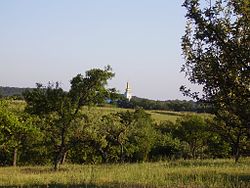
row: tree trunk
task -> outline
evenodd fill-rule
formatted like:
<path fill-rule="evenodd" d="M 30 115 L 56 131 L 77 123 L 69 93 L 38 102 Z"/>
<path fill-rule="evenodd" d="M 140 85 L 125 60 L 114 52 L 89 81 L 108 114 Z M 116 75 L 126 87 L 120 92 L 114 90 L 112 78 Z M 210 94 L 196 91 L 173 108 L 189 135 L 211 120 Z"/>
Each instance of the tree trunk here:
<path fill-rule="evenodd" d="M 54 165 L 54 169 L 56 172 L 59 168 L 59 164 L 60 166 L 62 159 L 63 161 L 64 154 L 65 156 L 66 151 L 63 151 L 65 150 L 61 148 L 56 157 L 55 156 Z"/>
<path fill-rule="evenodd" d="M 59 168 L 60 161 L 56 160 L 55 159 L 54 166 L 54 171 L 57 171 Z"/>
<path fill-rule="evenodd" d="M 54 162 L 54 170 L 57 171 L 59 169 L 60 163 L 62 159 L 61 154 L 58 154 L 56 157 L 56 158 Z"/>
<path fill-rule="evenodd" d="M 237 163 L 240 157 L 240 151 L 239 144 L 236 144 L 234 149 L 235 151 L 234 155 L 235 161 L 235 163 Z"/>
<path fill-rule="evenodd" d="M 64 164 L 66 160 L 67 154 L 67 153 L 66 151 L 63 155 L 62 160 L 61 158 L 60 164 Z"/>
<path fill-rule="evenodd" d="M 13 166 L 16 166 L 17 162 L 17 153 L 18 149 L 16 148 L 15 147 L 13 154 Z"/>
<path fill-rule="evenodd" d="M 240 157 L 240 141 L 241 133 L 241 129 L 240 129 L 238 134 L 237 137 L 236 143 L 234 145 L 234 151 L 235 151 L 234 155 L 235 159 L 235 163 L 237 163 Z"/>
<path fill-rule="evenodd" d="M 195 146 L 191 145 L 191 154 L 193 159 L 196 159 L 196 150 Z"/>
<path fill-rule="evenodd" d="M 104 150 L 103 152 L 103 149 L 99 147 L 98 150 L 101 154 L 102 159 L 105 164 L 107 161 L 107 154 Z"/>
<path fill-rule="evenodd" d="M 124 148 L 123 144 L 120 144 L 120 159 L 121 163 L 124 163 Z"/>
<path fill-rule="evenodd" d="M 59 167 L 59 166 L 62 162 L 65 154 L 67 150 L 66 151 L 65 142 L 65 136 L 67 132 L 67 129 L 64 123 L 63 122 L 63 126 L 61 130 L 61 136 L 60 134 L 61 143 L 58 149 L 58 154 L 57 152 L 55 157 L 54 164 L 54 170 L 57 171 Z"/>

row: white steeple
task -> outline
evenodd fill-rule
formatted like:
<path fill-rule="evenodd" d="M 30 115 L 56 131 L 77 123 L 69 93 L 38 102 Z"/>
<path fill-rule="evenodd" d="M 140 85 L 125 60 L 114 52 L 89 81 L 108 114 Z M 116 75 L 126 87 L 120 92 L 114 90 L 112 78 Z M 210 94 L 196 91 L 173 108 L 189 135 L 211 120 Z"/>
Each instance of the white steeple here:
<path fill-rule="evenodd" d="M 126 89 L 124 95 L 124 96 L 129 100 L 129 102 L 132 97 L 131 89 L 129 84 L 127 81 Z"/>

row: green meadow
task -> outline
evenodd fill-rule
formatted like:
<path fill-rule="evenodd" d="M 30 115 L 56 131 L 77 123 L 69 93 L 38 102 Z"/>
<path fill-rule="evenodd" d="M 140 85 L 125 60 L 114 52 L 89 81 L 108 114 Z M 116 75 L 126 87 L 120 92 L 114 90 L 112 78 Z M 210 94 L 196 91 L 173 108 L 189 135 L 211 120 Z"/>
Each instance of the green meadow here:
<path fill-rule="evenodd" d="M 177 118 L 179 118 L 187 114 L 194 114 L 191 112 L 176 112 L 172 111 L 156 110 L 145 110 L 147 113 L 151 115 L 152 119 L 159 123 L 163 121 L 170 121 L 175 122 Z M 101 115 L 113 113 L 128 111 L 135 111 L 132 109 L 127 109 L 114 107 L 110 106 L 111 107 L 92 107 L 89 109 L 97 111 L 101 114 L 99 115 Z M 90 110 L 87 108 L 85 108 L 85 110 Z M 202 114 L 200 115 L 204 115 L 206 114 Z"/>
<path fill-rule="evenodd" d="M 159 123 L 163 121 L 170 121 L 175 122 L 176 120 L 177 119 L 185 115 L 190 114 L 195 114 L 191 112 L 176 112 L 172 111 L 156 110 L 145 110 L 147 113 L 151 115 L 152 119 Z M 114 113 L 127 111 L 127 110 L 131 112 L 135 110 L 134 109 L 130 109 L 120 108 L 113 106 L 109 105 L 111 106 L 97 107 L 84 107 L 83 110 L 86 111 L 94 111 L 100 114 L 100 115 L 104 115 Z M 9 103 L 9 108 L 13 109 L 11 110 L 14 111 L 21 111 L 25 109 L 26 104 L 24 101 L 14 100 Z M 206 114 L 199 114 L 203 116 L 209 116 Z"/>
<path fill-rule="evenodd" d="M 86 165 L 77 165 L 67 164 L 61 167 L 59 171 L 56 172 L 52 170 L 50 166 L 36 166 L 14 167 L 4 167 L 0 168 L 0 187 L 91 187 L 135 187 L 133 188 L 142 187 L 177 187 L 181 188 L 206 187 L 212 187 L 216 188 L 225 187 L 237 188 L 236 187 L 246 188 L 250 187 L 250 158 L 243 158 L 236 164 L 232 159 L 200 160 L 182 160 L 151 163 L 119 164 Z"/>

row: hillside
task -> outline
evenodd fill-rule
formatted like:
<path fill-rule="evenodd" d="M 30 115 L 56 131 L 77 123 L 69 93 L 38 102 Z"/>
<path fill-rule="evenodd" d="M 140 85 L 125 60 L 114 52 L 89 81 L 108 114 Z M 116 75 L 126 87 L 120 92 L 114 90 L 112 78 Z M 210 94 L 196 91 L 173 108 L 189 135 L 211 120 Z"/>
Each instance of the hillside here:
<path fill-rule="evenodd" d="M 4 87 L 0 86 L 0 95 L 5 97 L 12 96 L 21 96 L 24 91 L 28 89 L 29 90 L 31 90 L 31 88 L 26 88 L 10 87 Z"/>

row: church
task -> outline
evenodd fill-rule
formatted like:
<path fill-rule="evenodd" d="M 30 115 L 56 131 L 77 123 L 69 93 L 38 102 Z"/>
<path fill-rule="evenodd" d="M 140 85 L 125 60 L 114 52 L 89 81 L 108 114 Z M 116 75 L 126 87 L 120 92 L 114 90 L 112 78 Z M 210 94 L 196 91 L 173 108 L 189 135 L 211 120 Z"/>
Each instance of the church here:
<path fill-rule="evenodd" d="M 130 101 L 132 97 L 131 89 L 129 84 L 128 81 L 126 87 L 125 91 L 124 96 Z"/>

